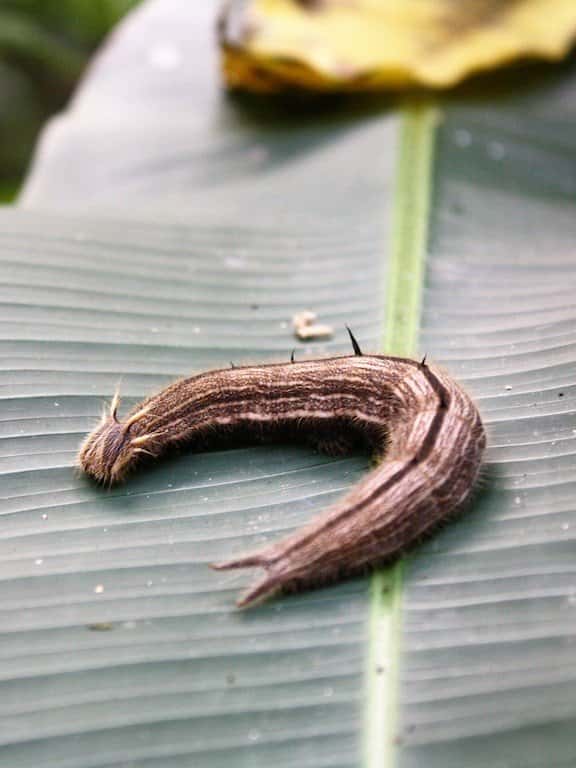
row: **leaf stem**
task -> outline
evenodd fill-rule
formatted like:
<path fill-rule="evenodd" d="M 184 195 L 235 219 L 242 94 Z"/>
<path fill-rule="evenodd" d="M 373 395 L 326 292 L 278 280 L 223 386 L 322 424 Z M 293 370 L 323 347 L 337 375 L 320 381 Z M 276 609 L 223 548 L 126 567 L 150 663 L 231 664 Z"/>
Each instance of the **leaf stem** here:
<path fill-rule="evenodd" d="M 412 102 L 406 104 L 403 111 L 393 213 L 391 250 L 386 291 L 386 323 L 383 344 L 385 353 L 403 356 L 412 356 L 417 351 L 428 232 L 429 206 L 432 176 L 435 130 L 437 111 L 429 102 Z M 370 587 L 369 641 L 364 752 L 363 768 L 392 768 L 396 764 L 398 712 L 398 693 L 401 629 L 403 566 L 402 561 L 393 567 L 374 572 Z"/>

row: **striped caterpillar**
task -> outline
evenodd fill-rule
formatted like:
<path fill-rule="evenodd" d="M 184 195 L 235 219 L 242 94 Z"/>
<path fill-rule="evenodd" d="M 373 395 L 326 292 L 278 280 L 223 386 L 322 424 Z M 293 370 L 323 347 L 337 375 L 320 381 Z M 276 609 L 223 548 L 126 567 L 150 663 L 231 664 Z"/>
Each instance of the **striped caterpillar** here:
<path fill-rule="evenodd" d="M 138 405 L 123 422 L 118 419 L 118 394 L 99 425 L 86 439 L 79 453 L 79 466 L 97 481 L 110 485 L 121 481 L 143 456 L 158 457 L 169 448 L 186 443 L 197 450 L 236 440 L 303 439 L 330 455 L 342 455 L 362 444 L 382 459 L 375 469 L 324 513 L 296 532 L 251 554 L 214 565 L 219 570 L 261 566 L 265 573 L 236 603 L 241 607 L 258 602 L 278 592 L 311 587 L 365 570 L 369 566 L 393 560 L 461 507 L 468 498 L 478 476 L 486 438 L 478 410 L 467 394 L 447 375 L 422 361 L 387 356 L 364 355 L 350 332 L 354 350 L 352 356 L 216 370 L 180 380 Z"/>

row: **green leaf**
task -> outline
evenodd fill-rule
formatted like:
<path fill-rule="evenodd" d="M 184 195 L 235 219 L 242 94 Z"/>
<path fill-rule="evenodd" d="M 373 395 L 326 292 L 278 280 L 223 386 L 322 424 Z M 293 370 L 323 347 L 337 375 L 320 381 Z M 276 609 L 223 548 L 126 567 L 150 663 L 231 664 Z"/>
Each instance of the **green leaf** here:
<path fill-rule="evenodd" d="M 395 117 L 311 107 L 296 117 L 274 109 L 245 109 L 224 99 L 203 55 L 213 48 L 211 12 L 201 30 L 183 22 L 188 5 L 151 4 L 97 64 L 68 115 L 53 124 L 43 141 L 21 202 L 29 209 L 3 218 L 3 254 L 8 354 L 15 358 L 8 396 L 15 402 L 6 450 L 5 498 L 16 524 L 4 563 L 6 614 L 17 598 L 20 610 L 5 618 L 7 674 L 17 678 L 3 754 L 11 764 L 67 766 L 174 765 L 352 765 L 359 759 L 369 610 L 368 579 L 359 580 L 239 613 L 233 599 L 249 577 L 213 573 L 207 565 L 306 521 L 367 470 L 365 456 L 333 462 L 303 449 L 277 447 L 180 456 L 107 495 L 70 471 L 76 447 L 121 379 L 125 406 L 179 375 L 237 361 L 287 359 L 295 345 L 298 355 L 347 350 L 346 321 L 368 347 L 376 348 L 382 335 L 384 266 L 387 243 L 385 208 L 392 184 Z M 334 342 L 303 347 L 294 340 L 290 324 L 293 312 L 310 307 L 336 329 Z M 32 677 L 26 701 L 24 676 Z M 342 176 L 353 165 L 358 176 Z"/>
<path fill-rule="evenodd" d="M 400 700 L 403 744 L 399 765 L 444 768 L 567 766 L 576 763 L 574 676 L 576 672 L 573 638 L 576 627 L 576 508 L 576 388 L 574 379 L 576 344 L 573 292 L 576 279 L 574 251 L 576 174 L 575 83 L 574 68 L 533 80 L 492 105 L 463 98 L 448 108 L 438 135 L 428 271 L 420 347 L 441 361 L 475 393 L 490 434 L 484 490 L 471 513 L 421 549 L 406 567 Z"/>
<path fill-rule="evenodd" d="M 4 57 L 26 59 L 53 71 L 54 76 L 70 78 L 78 77 L 85 63 L 85 56 L 64 42 L 35 19 L 26 16 L 12 11 L 0 10 L 0 49 Z"/>
<path fill-rule="evenodd" d="M 0 664 L 2 721 L 0 763 L 15 768 L 161 768 L 255 766 L 348 768 L 372 765 L 537 768 L 574 764 L 574 569 L 574 314 L 572 297 L 576 271 L 571 253 L 575 178 L 571 71 L 552 73 L 547 82 L 535 78 L 494 102 L 458 100 L 439 110 L 408 104 L 402 116 L 368 104 L 291 105 L 290 110 L 229 100 L 218 90 L 212 33 L 214 4 L 159 0 L 144 6 L 98 59 L 68 112 L 46 131 L 18 208 L 0 216 L 0 347 L 3 351 L 2 486 L 4 523 L 0 540 Z M 358 579 L 240 613 L 232 605 L 247 577 L 213 573 L 207 563 L 234 554 L 307 520 L 366 471 L 364 457 L 332 461 L 295 447 L 257 448 L 177 457 L 109 492 L 95 488 L 71 470 L 76 447 L 121 379 L 124 408 L 178 375 L 233 362 L 287 358 L 295 344 L 289 325 L 293 311 L 310 307 L 336 329 L 334 341 L 298 349 L 297 355 L 346 351 L 345 321 L 368 349 L 388 346 L 413 347 L 421 300 L 423 316 L 420 348 L 460 377 L 478 397 L 492 436 L 485 485 L 472 511 L 419 550 L 403 567 L 372 579 Z M 428 231 L 431 248 L 425 277 L 421 260 Z M 392 587 L 383 603 L 376 597 L 379 584 Z M 426 183 L 433 161 L 435 169 L 430 203 Z"/>

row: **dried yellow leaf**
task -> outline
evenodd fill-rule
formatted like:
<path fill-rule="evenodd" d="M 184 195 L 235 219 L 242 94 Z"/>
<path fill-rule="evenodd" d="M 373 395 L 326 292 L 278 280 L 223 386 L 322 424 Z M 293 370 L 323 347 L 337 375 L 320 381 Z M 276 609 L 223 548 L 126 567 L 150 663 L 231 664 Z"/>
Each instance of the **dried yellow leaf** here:
<path fill-rule="evenodd" d="M 559 59 L 565 56 L 576 36 L 576 0 L 233 0 L 225 9 L 219 22 L 225 79 L 230 86 L 259 91 L 274 91 L 289 87 L 319 90 L 372 90 L 420 85 L 437 88 L 452 86 L 473 72 L 484 70 L 524 57 Z"/>

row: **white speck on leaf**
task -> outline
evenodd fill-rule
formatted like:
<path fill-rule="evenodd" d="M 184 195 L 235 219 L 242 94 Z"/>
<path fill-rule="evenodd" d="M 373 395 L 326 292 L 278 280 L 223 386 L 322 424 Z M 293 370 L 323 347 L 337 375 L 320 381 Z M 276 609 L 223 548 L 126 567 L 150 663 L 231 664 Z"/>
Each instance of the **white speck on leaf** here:
<path fill-rule="evenodd" d="M 181 65 L 182 57 L 180 50 L 173 45 L 164 43 L 154 46 L 149 52 L 149 59 L 150 65 L 156 69 L 164 71 L 174 71 Z"/>

